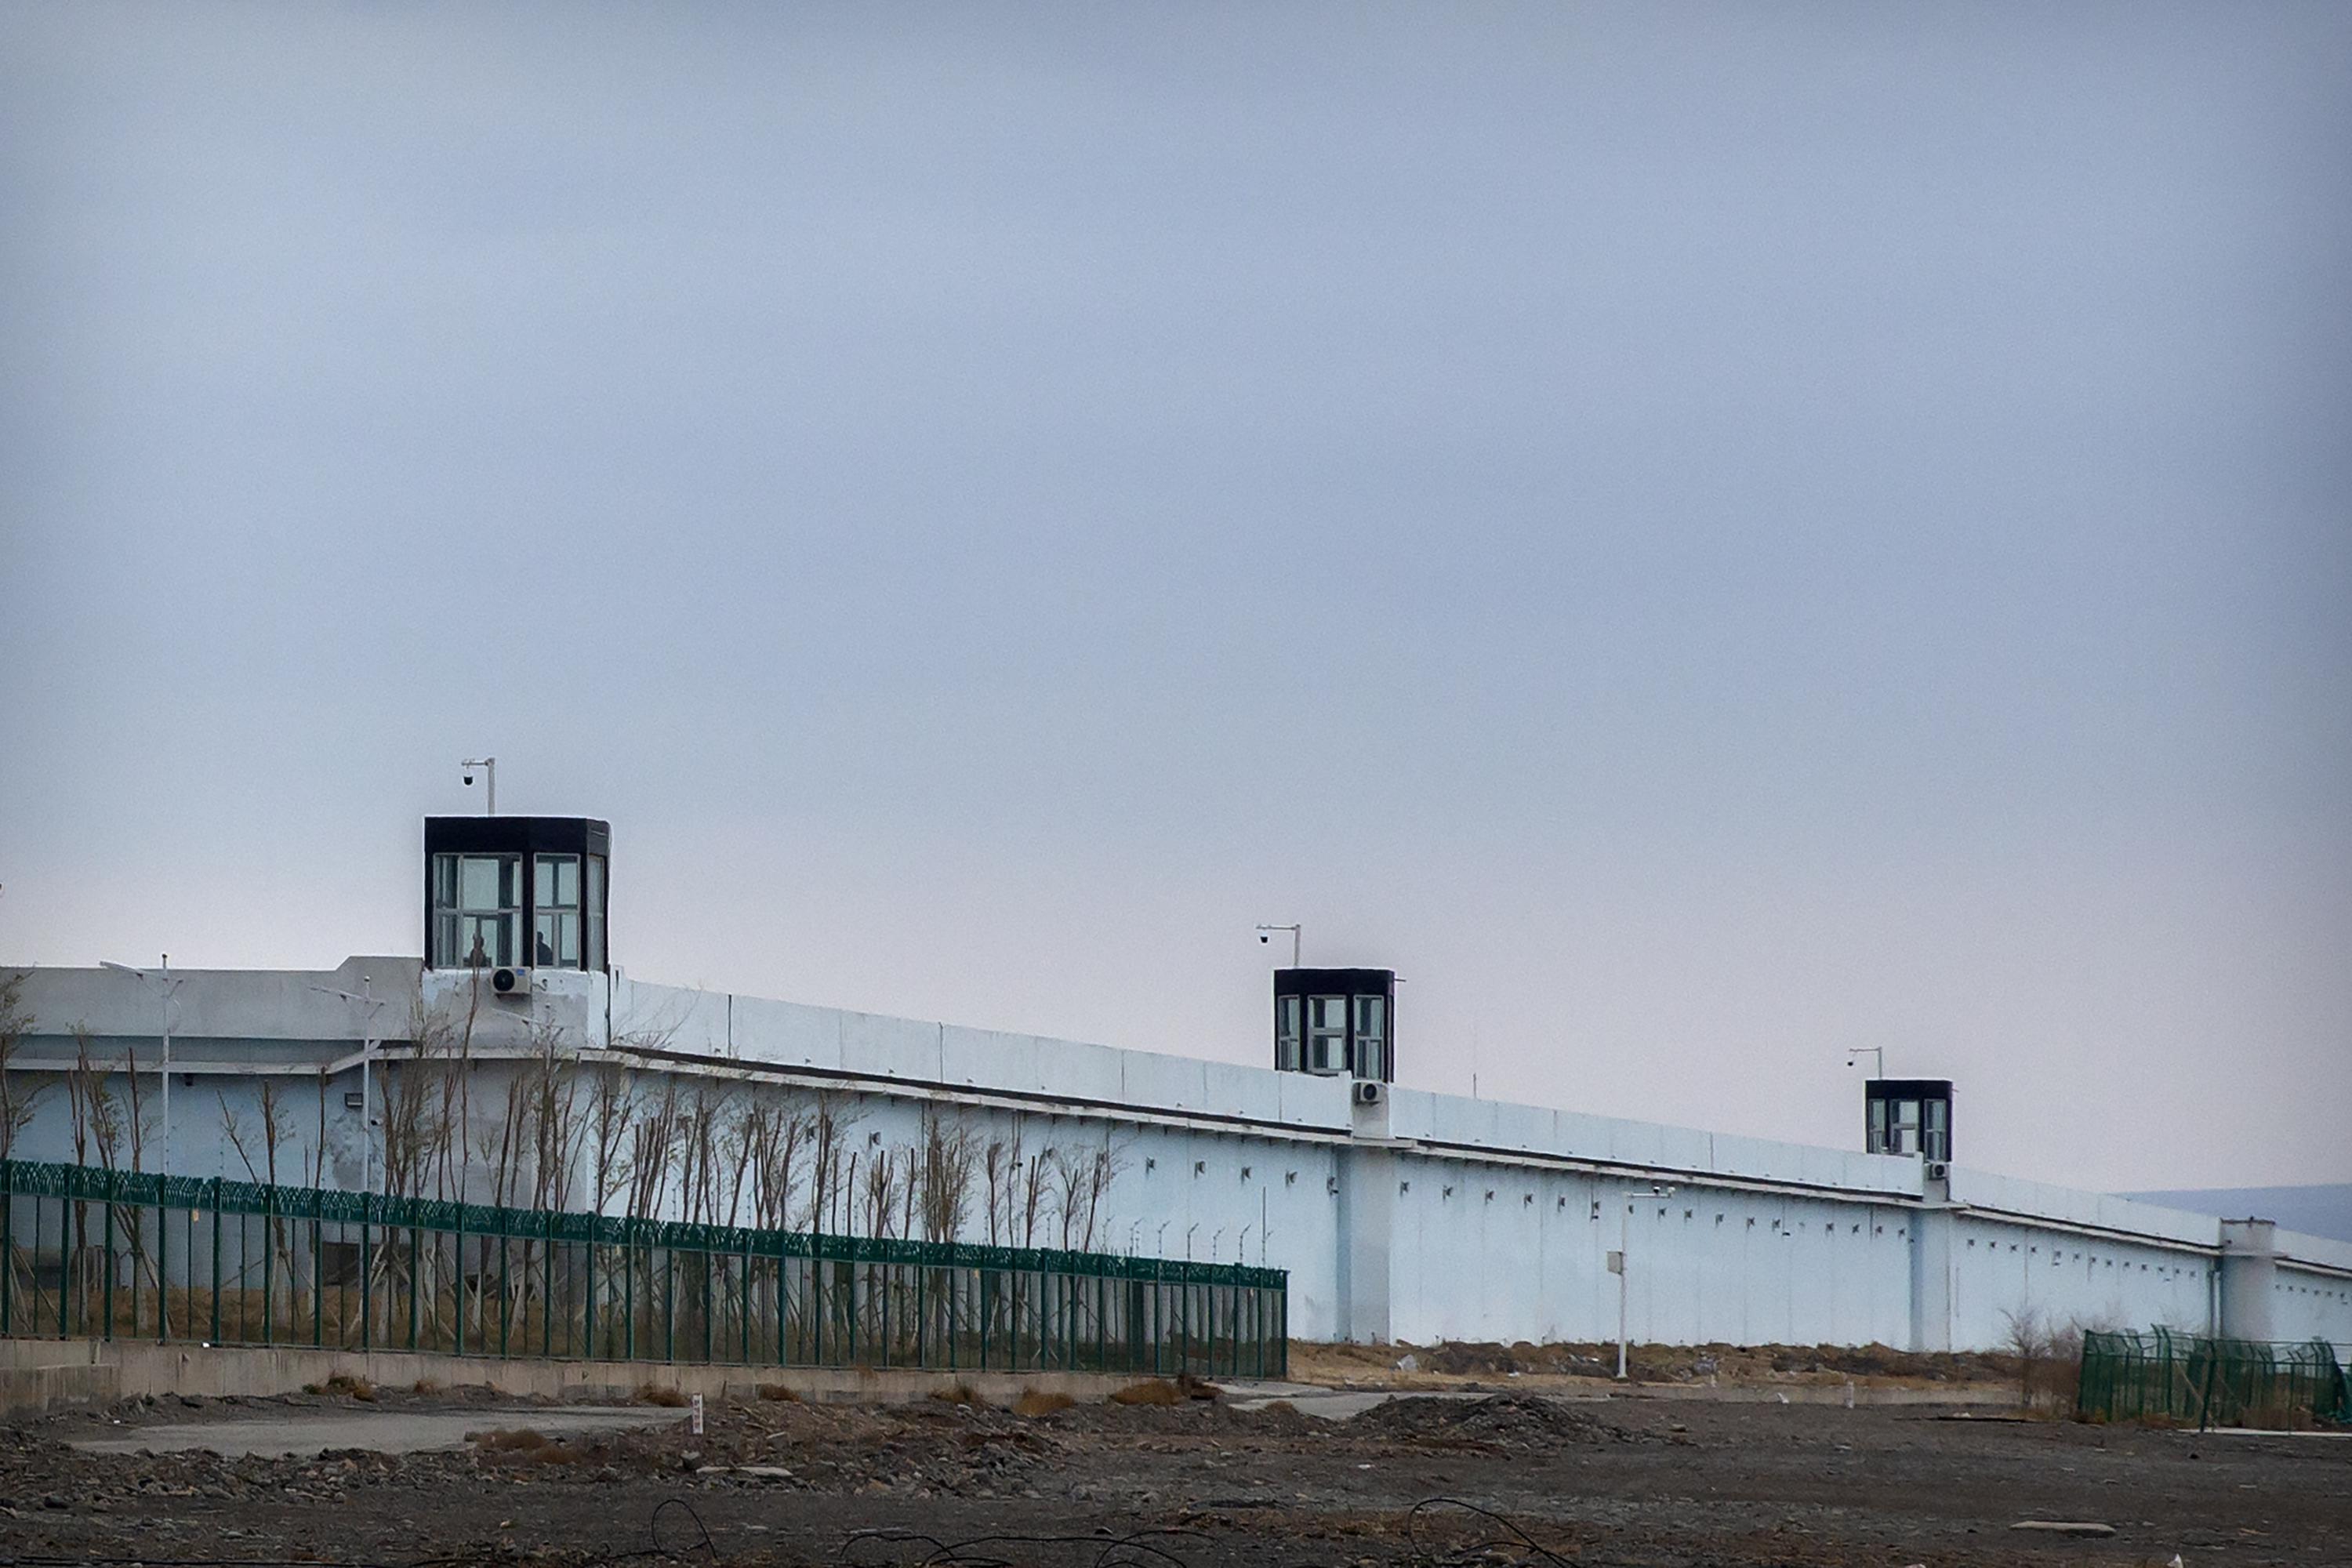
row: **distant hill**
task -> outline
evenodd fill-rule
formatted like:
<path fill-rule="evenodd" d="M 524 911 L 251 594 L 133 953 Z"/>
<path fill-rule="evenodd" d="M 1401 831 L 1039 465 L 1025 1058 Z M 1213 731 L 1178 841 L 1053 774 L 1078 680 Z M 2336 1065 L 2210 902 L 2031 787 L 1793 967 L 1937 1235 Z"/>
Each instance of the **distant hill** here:
<path fill-rule="evenodd" d="M 2282 1229 L 2352 1242 L 2352 1183 L 2298 1186 L 2135 1192 L 2122 1196 L 2225 1218 L 2260 1217 L 2275 1221 Z"/>

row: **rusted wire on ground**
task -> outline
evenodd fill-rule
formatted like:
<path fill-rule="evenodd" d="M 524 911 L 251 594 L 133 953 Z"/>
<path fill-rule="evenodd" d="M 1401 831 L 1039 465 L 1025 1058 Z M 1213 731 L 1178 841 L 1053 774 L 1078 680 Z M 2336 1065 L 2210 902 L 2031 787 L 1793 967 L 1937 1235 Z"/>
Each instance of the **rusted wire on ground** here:
<path fill-rule="evenodd" d="M 1440 1509 L 1456 1509 L 1496 1523 L 1508 1532 L 1508 1536 L 1479 1542 L 1456 1552 L 1481 1552 L 1496 1547 L 1521 1546 L 1558 1568 L 1577 1568 L 1573 1562 L 1538 1542 L 1511 1519 L 1493 1510 L 1454 1497 L 1435 1496 L 1415 1502 L 1406 1512 L 1406 1542 L 1415 1565 L 1441 1563 L 1444 1559 L 1423 1545 L 1419 1535 L 1419 1523 L 1423 1513 Z"/>
<path fill-rule="evenodd" d="M 993 1533 L 946 1542 L 922 1532 L 905 1530 L 861 1530 L 845 1538 L 837 1559 L 847 1568 L 859 1547 L 868 1544 L 927 1544 L 932 1550 L 905 1568 L 1016 1568 L 1015 1561 L 980 1549 L 1010 1546 L 1085 1545 L 1097 1548 L 1088 1568 L 1191 1568 L 1185 1559 L 1152 1542 L 1150 1538 L 1181 1536 L 1205 1539 L 1199 1531 L 1175 1527 L 1160 1527 L 1129 1532 L 1126 1535 Z"/>

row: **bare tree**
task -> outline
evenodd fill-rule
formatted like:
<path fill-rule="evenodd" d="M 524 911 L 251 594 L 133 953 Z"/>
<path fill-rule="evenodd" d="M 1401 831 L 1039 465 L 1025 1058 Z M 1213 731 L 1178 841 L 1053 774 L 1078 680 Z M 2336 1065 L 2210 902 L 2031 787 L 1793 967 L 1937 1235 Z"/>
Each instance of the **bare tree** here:
<path fill-rule="evenodd" d="M 2029 1301 L 2014 1310 L 2004 1310 L 2000 1314 L 2003 1324 L 2002 1348 L 2017 1360 L 2021 1405 L 2030 1406 L 2033 1402 L 2039 1365 L 2048 1356 L 2053 1337 L 2048 1318 Z"/>
<path fill-rule="evenodd" d="M 0 1159 L 14 1158 L 15 1138 L 32 1123 L 42 1088 L 22 1089 L 13 1062 L 24 1038 L 32 1031 L 36 1019 L 23 1004 L 24 972 L 0 973 Z"/>
<path fill-rule="evenodd" d="M 279 1149 L 291 1134 L 288 1110 L 274 1079 L 265 1077 L 257 1084 L 257 1136 L 262 1154 L 258 1164 L 247 1141 L 244 1124 L 221 1093 L 215 1096 L 221 1110 L 223 1131 L 253 1182 L 278 1185 Z M 265 1222 L 263 1247 L 278 1256 L 291 1314 L 296 1277 L 290 1237 L 286 1220 L 274 1215 Z M 274 1321 L 277 1291 L 265 1272 L 262 1308 L 265 1323 Z M 250 1261 L 244 1264 L 249 1279 Z"/>
<path fill-rule="evenodd" d="M 967 1222 L 975 1168 L 981 1153 L 973 1128 L 960 1119 L 951 1123 L 935 1108 L 927 1110 L 923 1121 L 919 1205 L 925 1237 L 929 1240 L 950 1242 L 959 1239 Z"/>
<path fill-rule="evenodd" d="M 877 1146 L 872 1150 L 862 1195 L 866 1234 L 877 1238 L 889 1237 L 898 1213 L 899 1192 L 904 1174 L 903 1163 L 889 1148 Z"/>
<path fill-rule="evenodd" d="M 1060 1246 L 1065 1249 L 1093 1250 L 1102 1198 L 1125 1164 L 1107 1128 L 1102 1143 L 1089 1149 L 1063 1149 L 1055 1152 L 1053 1164 Z"/>
<path fill-rule="evenodd" d="M 990 1246 L 1011 1245 L 1014 1236 L 1014 1187 L 1023 1162 L 1023 1126 L 1016 1118 L 1009 1142 L 1003 1138 L 991 1139 L 982 1158 L 985 1183 L 987 1242 Z"/>
<path fill-rule="evenodd" d="M 656 1217 L 664 1199 L 672 1169 L 672 1152 L 681 1115 L 675 1078 L 666 1074 L 661 1077 L 660 1091 L 628 1125 L 628 1217 L 639 1219 Z"/>
<path fill-rule="evenodd" d="M 791 1225 L 794 1195 L 800 1182 L 799 1162 L 816 1137 L 817 1121 L 812 1112 L 782 1105 L 766 1107 L 757 1128 L 758 1204 L 754 1222 L 762 1228 L 785 1229 Z"/>
<path fill-rule="evenodd" d="M 1056 1151 L 1049 1147 L 1040 1155 L 1031 1157 L 1017 1173 L 1020 1185 L 1020 1231 L 1017 1245 L 1026 1247 L 1035 1246 L 1038 1227 L 1046 1216 L 1046 1201 L 1051 1190 L 1048 1180 L 1048 1166 Z"/>
<path fill-rule="evenodd" d="M 122 1115 L 117 1101 L 105 1084 L 110 1073 L 97 1062 L 92 1048 L 93 1034 L 86 1024 L 77 1023 L 70 1031 L 75 1043 L 75 1062 L 67 1076 L 72 1140 L 76 1164 L 89 1165 L 94 1151 L 100 1167 L 112 1171 L 123 1139 Z"/>
<path fill-rule="evenodd" d="M 844 1187 L 854 1185 L 855 1157 L 846 1153 L 845 1142 L 852 1121 L 842 1114 L 832 1097 L 821 1093 L 817 1097 L 808 1133 L 813 1165 L 808 1208 L 808 1228 L 820 1233 L 841 1229 L 835 1212 L 837 1205 L 844 1207 L 843 1219 L 847 1217 L 845 1205 L 842 1204 Z"/>
<path fill-rule="evenodd" d="M 594 1213 L 604 1214 L 614 1198 L 628 1186 L 630 1167 L 628 1132 L 635 1108 L 635 1093 L 627 1070 L 615 1063 L 600 1064 L 590 1079 L 586 1134 L 590 1154 L 590 1200 Z"/>
<path fill-rule="evenodd" d="M 123 1067 L 124 1085 L 124 1132 L 127 1142 L 131 1170 L 134 1173 L 142 1171 L 146 1122 L 142 1079 L 131 1052 L 126 1047 Z"/>
<path fill-rule="evenodd" d="M 262 1154 L 257 1163 L 247 1139 L 244 1123 L 221 1093 L 216 1093 L 224 1133 L 244 1164 L 250 1181 L 277 1184 L 278 1150 L 289 1134 L 286 1109 L 274 1081 L 266 1077 L 258 1080 L 256 1137 Z"/>

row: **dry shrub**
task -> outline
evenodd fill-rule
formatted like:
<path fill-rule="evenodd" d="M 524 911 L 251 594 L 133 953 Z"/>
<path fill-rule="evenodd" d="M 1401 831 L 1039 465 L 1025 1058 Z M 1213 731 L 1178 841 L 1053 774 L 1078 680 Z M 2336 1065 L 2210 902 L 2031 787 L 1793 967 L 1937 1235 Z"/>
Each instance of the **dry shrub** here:
<path fill-rule="evenodd" d="M 1127 1385 L 1108 1395 L 1110 1403 L 1126 1405 L 1146 1405 L 1172 1406 L 1183 1404 L 1188 1396 L 1176 1384 L 1164 1379 L 1150 1379 Z"/>
<path fill-rule="evenodd" d="M 1258 1408 L 1264 1413 L 1276 1415 L 1293 1415 L 1299 1414 L 1294 1403 L 1286 1399 L 1276 1399 Z"/>
<path fill-rule="evenodd" d="M 323 1386 L 316 1388 L 316 1392 L 346 1396 L 361 1402 L 375 1402 L 378 1394 L 372 1383 L 363 1377 L 342 1373 L 336 1373 L 330 1377 Z"/>
<path fill-rule="evenodd" d="M 639 1402 L 664 1407 L 679 1408 L 690 1405 L 689 1395 L 677 1389 L 648 1384 L 640 1386 L 636 1396 Z"/>
<path fill-rule="evenodd" d="M 435 1395 L 444 1392 L 444 1384 L 432 1377 L 419 1378 L 412 1386 L 411 1392 L 419 1395 Z"/>
<path fill-rule="evenodd" d="M 1015 1414 L 1026 1417 L 1043 1416 L 1073 1407 L 1076 1402 L 1070 1395 L 1057 1392 L 1033 1390 L 1024 1390 L 1012 1407 Z"/>
<path fill-rule="evenodd" d="M 760 1384 L 757 1387 L 757 1394 L 761 1400 L 789 1403 L 801 1403 L 801 1395 L 787 1384 Z"/>
<path fill-rule="evenodd" d="M 976 1409 L 986 1407 L 986 1403 L 968 1383 L 960 1381 L 948 1387 L 935 1391 L 929 1397 L 938 1402 L 950 1405 L 969 1406 Z"/>
<path fill-rule="evenodd" d="M 501 1429 L 469 1434 L 470 1439 L 486 1451 L 528 1451 L 546 1448 L 550 1444 L 550 1438 L 532 1428 Z"/>

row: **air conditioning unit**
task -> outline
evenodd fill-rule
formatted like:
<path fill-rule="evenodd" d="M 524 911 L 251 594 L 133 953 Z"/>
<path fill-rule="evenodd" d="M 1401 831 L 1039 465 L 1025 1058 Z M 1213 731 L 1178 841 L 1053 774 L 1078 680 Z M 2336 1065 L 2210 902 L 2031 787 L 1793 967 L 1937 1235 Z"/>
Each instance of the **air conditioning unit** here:
<path fill-rule="evenodd" d="M 503 966 L 493 970 L 490 978 L 490 988 L 495 996 L 509 998 L 527 997 L 530 991 L 530 972 L 522 967 Z"/>
<path fill-rule="evenodd" d="M 1948 1180 L 1950 1170 L 1949 1162 L 1940 1161 L 1928 1161 L 1924 1167 L 1927 1179 L 1937 1181 Z"/>
<path fill-rule="evenodd" d="M 1360 1080 L 1353 1084 L 1353 1103 L 1368 1106 L 1381 1104 L 1384 1094 L 1384 1084 L 1377 1080 Z"/>

